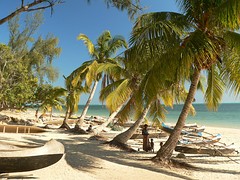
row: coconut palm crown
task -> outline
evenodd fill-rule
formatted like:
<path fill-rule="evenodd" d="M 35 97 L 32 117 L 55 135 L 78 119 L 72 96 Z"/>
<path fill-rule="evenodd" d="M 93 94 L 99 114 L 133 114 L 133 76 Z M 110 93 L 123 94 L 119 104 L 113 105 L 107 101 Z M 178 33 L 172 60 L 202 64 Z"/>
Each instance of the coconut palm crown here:
<path fill-rule="evenodd" d="M 205 73 L 207 77 L 207 87 L 204 95 L 206 104 L 209 109 L 216 110 L 222 98 L 225 89 L 229 89 L 237 95 L 239 94 L 240 86 L 240 63 L 239 59 L 240 51 L 240 35 L 237 31 L 240 24 L 239 18 L 240 12 L 240 4 L 238 0 L 233 0 L 229 1 L 223 0 L 201 0 L 197 1 L 185 0 L 176 0 L 182 12 L 183 13 L 167 12 L 158 12 L 145 14 L 138 18 L 131 37 L 131 43 L 139 47 L 139 51 L 147 44 L 151 43 L 150 53 L 154 54 L 157 58 L 156 49 L 160 47 L 158 44 L 163 43 L 164 50 L 159 57 L 167 59 L 166 63 L 171 66 L 178 66 L 177 72 L 170 71 L 175 74 L 180 78 L 191 79 L 191 83 L 187 97 L 181 113 L 179 117 L 174 131 L 164 145 L 158 152 L 154 160 L 169 161 L 177 142 L 195 96 L 201 73 Z M 175 39 L 176 43 L 169 44 L 166 42 L 171 42 Z M 193 76 L 190 78 L 191 72 L 193 72 Z"/>
<path fill-rule="evenodd" d="M 76 86 L 80 83 L 79 82 L 85 83 L 87 87 L 91 88 L 89 97 L 87 102 L 80 117 L 78 123 L 77 121 L 76 127 L 81 126 L 86 115 L 89 106 L 94 94 L 97 87 L 97 85 L 100 79 L 102 79 L 102 88 L 106 86 L 111 80 L 111 77 L 107 76 L 106 74 L 102 73 L 97 70 L 100 65 L 106 63 L 115 63 L 113 56 L 114 56 L 117 51 L 121 48 L 127 48 L 127 43 L 123 37 L 119 35 L 112 37 L 109 31 L 105 31 L 98 37 L 96 45 L 95 43 L 95 46 L 92 41 L 84 34 L 80 34 L 77 38 L 78 40 L 82 40 L 86 46 L 91 57 L 91 60 L 84 63 L 78 68 L 72 72 L 70 76 L 69 75 L 69 79 L 72 79 L 72 83 L 73 87 Z"/>

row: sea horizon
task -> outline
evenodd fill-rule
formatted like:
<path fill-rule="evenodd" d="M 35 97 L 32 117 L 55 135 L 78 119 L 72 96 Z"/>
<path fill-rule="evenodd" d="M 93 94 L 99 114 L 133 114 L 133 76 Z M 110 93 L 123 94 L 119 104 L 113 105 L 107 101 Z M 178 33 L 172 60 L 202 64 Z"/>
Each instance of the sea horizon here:
<path fill-rule="evenodd" d="M 188 115 L 186 122 L 187 123 L 189 124 L 196 123 L 200 126 L 222 127 L 231 128 L 235 128 L 235 129 L 240 127 L 240 103 L 221 103 L 217 111 L 213 112 L 214 111 L 209 111 L 204 103 L 194 103 L 193 106 L 194 106 L 196 111 L 196 115 L 194 116 Z M 181 112 L 183 104 L 174 104 L 173 109 L 170 108 L 166 108 L 168 112 L 166 115 L 166 118 L 164 122 L 174 124 L 176 123 Z M 96 104 L 94 105 L 90 105 L 89 109 L 87 113 L 87 116 L 99 116 L 107 118 L 109 116 L 109 112 L 106 107 L 105 105 Z M 85 105 L 78 105 L 79 109 L 78 110 L 74 115 L 79 117 Z M 64 110 L 59 113 L 64 114 Z"/>

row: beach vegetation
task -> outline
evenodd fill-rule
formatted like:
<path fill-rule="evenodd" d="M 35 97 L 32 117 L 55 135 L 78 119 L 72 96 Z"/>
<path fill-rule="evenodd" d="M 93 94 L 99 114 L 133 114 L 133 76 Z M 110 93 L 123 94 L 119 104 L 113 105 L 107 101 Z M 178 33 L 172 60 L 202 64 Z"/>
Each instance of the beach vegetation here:
<path fill-rule="evenodd" d="M 36 92 L 39 86 L 47 82 L 53 82 L 58 77 L 58 73 L 56 69 L 52 65 L 54 58 L 58 56 L 61 52 L 61 48 L 57 47 L 58 39 L 52 36 L 47 36 L 45 40 L 40 36 L 35 41 L 34 34 L 41 24 L 42 22 L 42 12 L 39 12 L 31 16 L 27 16 L 25 21 L 25 25 L 22 31 L 19 22 L 19 18 L 20 17 L 16 16 L 9 21 L 9 29 L 10 37 L 8 45 L 1 45 L 1 52 L 2 57 L 1 64 L 1 105 L 2 109 L 20 109 L 24 108 L 26 104 L 35 104 L 35 98 Z"/>
<path fill-rule="evenodd" d="M 204 94 L 206 105 L 211 110 L 217 110 L 218 106 L 222 99 L 223 94 L 225 89 L 230 89 L 238 96 L 240 84 L 239 79 L 239 39 L 240 35 L 236 32 L 239 28 L 239 11 L 240 6 L 238 1 L 215 1 L 203 0 L 199 1 L 177 0 L 182 13 L 166 12 L 158 12 L 145 14 L 139 17 L 133 31 L 133 35 L 130 40 L 142 50 L 146 43 L 151 43 L 150 53 L 156 54 L 159 41 L 172 42 L 175 38 L 176 43 L 170 44 L 168 49 L 165 48 L 161 57 L 164 57 L 168 60 L 165 66 L 178 67 L 169 71 L 178 77 L 186 80 L 190 79 L 191 83 L 184 105 L 173 132 L 154 158 L 155 161 L 166 163 L 171 163 L 170 159 L 178 141 L 181 132 L 194 101 L 201 74 L 203 74 L 207 76 L 206 90 Z M 160 79 L 160 76 L 155 77 Z"/>
<path fill-rule="evenodd" d="M 1 110 L 8 109 L 24 109 L 24 105 L 32 99 L 37 86 L 37 82 L 38 82 L 37 78 L 32 75 L 32 74 L 28 72 L 28 68 L 27 67 L 23 65 L 22 60 L 17 57 L 9 46 L 2 44 L 0 44 L 0 52 L 1 56 L 0 67 L 0 97 L 1 103 L 0 107 Z"/>
<path fill-rule="evenodd" d="M 61 54 L 61 48 L 57 47 L 58 43 L 58 39 L 53 36 L 49 34 L 45 39 L 40 36 L 34 39 L 34 35 L 39 28 L 43 21 L 42 13 L 40 11 L 32 15 L 28 15 L 25 20 L 25 24 L 22 31 L 19 22 L 19 17 L 17 16 L 9 21 L 9 32 L 10 34 L 9 45 L 16 56 L 20 57 L 24 66 L 26 66 L 31 73 L 38 78 L 40 84 L 42 84 L 46 81 L 53 82 L 58 78 L 58 72 L 56 68 L 52 64 L 53 60 Z"/>

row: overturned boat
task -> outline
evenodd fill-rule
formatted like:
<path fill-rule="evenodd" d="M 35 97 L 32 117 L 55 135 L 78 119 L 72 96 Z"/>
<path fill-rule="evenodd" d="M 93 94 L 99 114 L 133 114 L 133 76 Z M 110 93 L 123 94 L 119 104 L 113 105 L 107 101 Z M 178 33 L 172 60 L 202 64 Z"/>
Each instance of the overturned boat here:
<path fill-rule="evenodd" d="M 51 140 L 42 146 L 38 147 L 21 147 L 10 145 L 4 145 L 0 146 L 0 173 L 22 172 L 26 171 L 30 171 L 40 169 L 51 165 L 57 162 L 61 159 L 64 154 L 64 148 L 63 144 L 55 140 Z"/>

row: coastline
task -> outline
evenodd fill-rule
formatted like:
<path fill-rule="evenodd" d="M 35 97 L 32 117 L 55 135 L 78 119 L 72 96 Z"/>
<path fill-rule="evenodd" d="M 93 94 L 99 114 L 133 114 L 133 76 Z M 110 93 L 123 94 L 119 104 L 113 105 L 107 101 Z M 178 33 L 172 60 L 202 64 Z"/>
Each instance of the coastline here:
<path fill-rule="evenodd" d="M 201 155 L 194 156 L 186 153 L 187 158 L 183 160 L 201 169 L 199 170 L 190 170 L 178 168 L 171 168 L 161 167 L 149 160 L 152 156 L 153 157 L 159 148 L 158 143 L 156 143 L 163 139 L 155 139 L 156 144 L 155 149 L 155 153 L 141 151 L 134 153 L 127 152 L 102 144 L 102 141 L 89 139 L 91 135 L 80 135 L 67 133 L 63 130 L 50 131 L 39 134 L 27 134 L 1 133 L 1 139 L 8 142 L 35 143 L 42 144 L 51 139 L 55 139 L 64 144 L 65 150 L 65 155 L 60 161 L 53 165 L 39 170 L 20 173 L 13 173 L 9 174 L 9 178 L 35 178 L 40 179 L 77 180 L 80 178 L 86 180 L 100 180 L 111 179 L 115 180 L 130 179 L 149 179 L 153 180 L 162 179 L 172 180 L 179 179 L 197 179 L 201 180 L 206 179 L 228 179 L 235 180 L 240 179 L 240 165 L 226 157 L 201 156 Z M 237 148 L 236 148 L 240 153 L 240 144 L 239 129 L 212 127 L 206 126 L 206 131 L 214 134 L 218 133 L 222 134 L 221 142 L 228 144 L 234 143 Z M 24 119 L 30 119 L 34 118 L 34 113 L 27 112 L 24 113 L 20 112 L 8 112 Z M 104 136 L 109 140 L 115 135 L 121 132 L 118 131 L 104 132 Z M 128 145 L 138 145 L 141 149 L 141 140 L 129 140 Z M 232 157 L 240 164 L 240 156 Z M 174 152 L 173 156 L 175 156 L 179 153 Z"/>
<path fill-rule="evenodd" d="M 205 106 L 205 104 L 194 104 L 196 109 L 196 115 L 194 116 L 189 115 L 186 121 L 186 123 L 193 124 L 191 123 L 196 123 L 200 126 L 204 126 L 215 127 L 226 128 L 224 127 L 230 128 L 237 129 L 237 127 L 240 127 L 240 120 L 239 122 L 240 113 L 239 108 L 240 110 L 240 103 L 224 103 L 219 107 L 219 111 L 213 112 L 207 110 Z M 107 118 L 109 114 L 109 112 L 104 105 L 91 105 L 88 111 L 87 116 L 97 116 L 105 118 Z M 174 109 L 168 109 L 168 113 L 166 114 L 166 118 L 165 122 L 168 123 L 175 124 L 179 116 L 181 109 L 182 105 L 175 105 Z M 85 105 L 79 105 L 79 110 L 74 115 L 74 117 L 79 117 L 84 106 Z M 65 115 L 65 111 L 58 111 L 54 110 L 54 115 L 59 116 L 59 115 L 63 116 Z M 34 109 L 30 110 L 35 112 L 35 110 Z"/>

